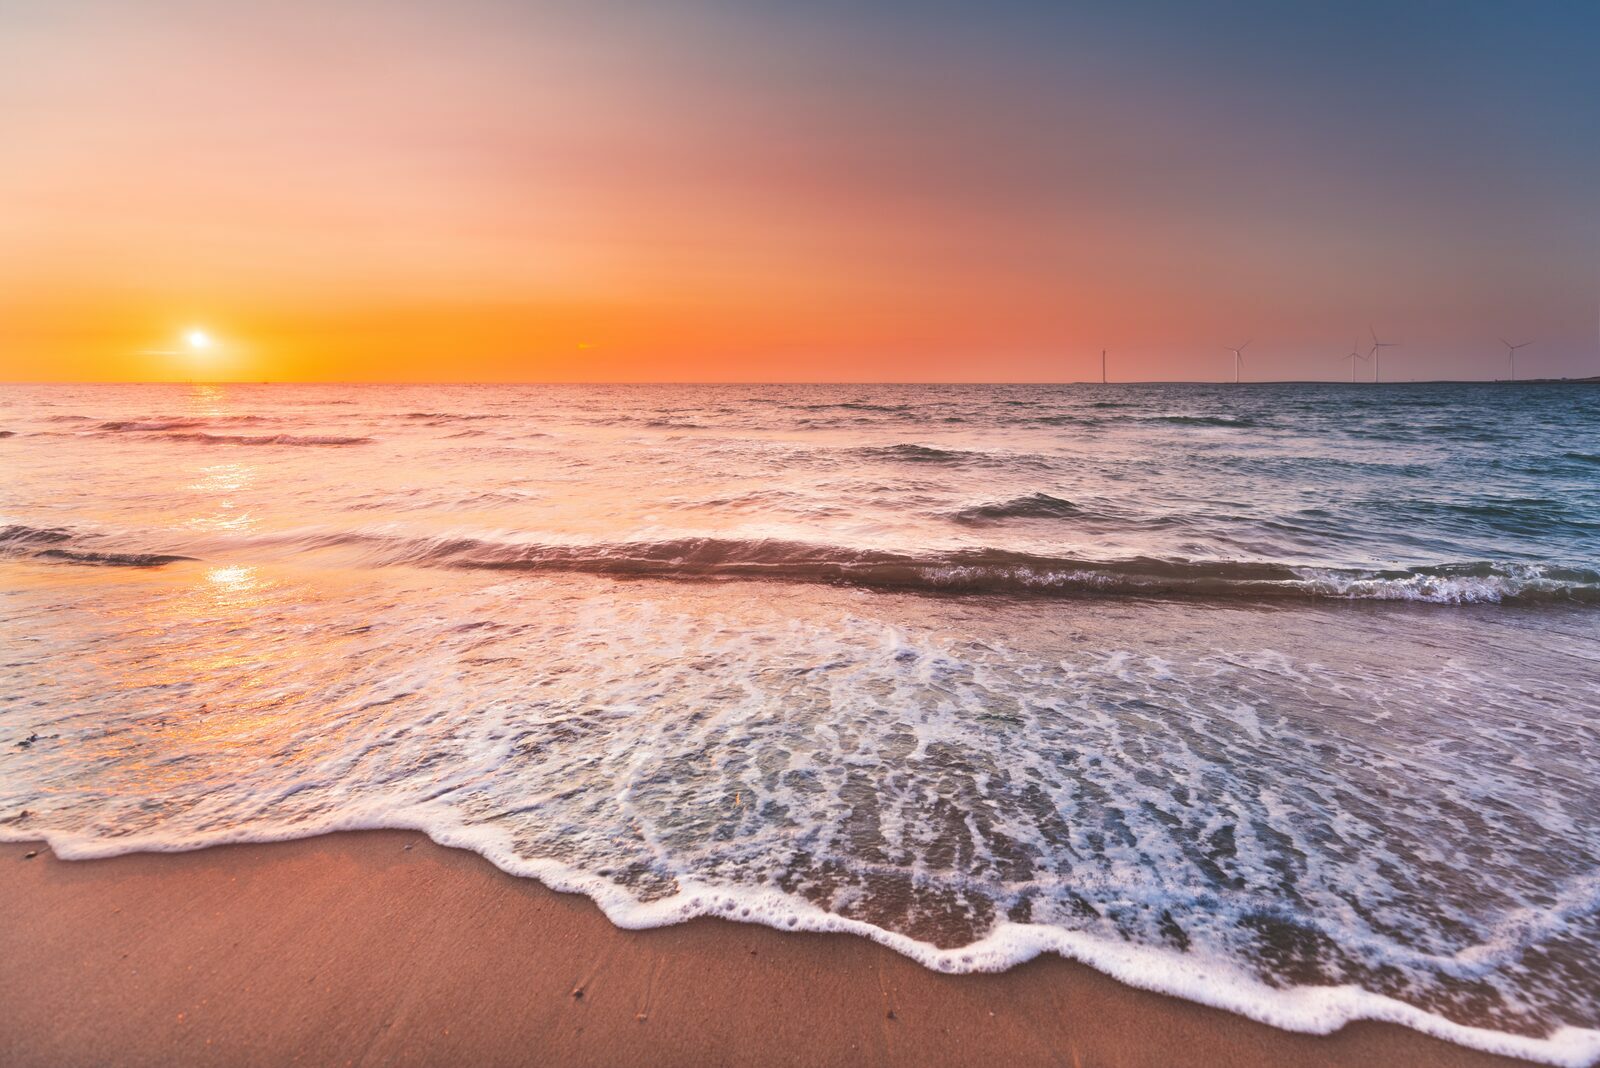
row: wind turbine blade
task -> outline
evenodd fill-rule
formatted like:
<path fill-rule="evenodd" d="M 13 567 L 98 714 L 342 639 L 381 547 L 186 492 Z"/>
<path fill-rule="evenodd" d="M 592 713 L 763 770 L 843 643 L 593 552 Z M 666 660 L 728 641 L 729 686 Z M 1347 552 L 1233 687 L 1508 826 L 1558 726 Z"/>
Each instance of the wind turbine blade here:
<path fill-rule="evenodd" d="M 1517 347 L 1502 337 L 1500 339 L 1502 343 L 1507 347 L 1513 349 Z"/>

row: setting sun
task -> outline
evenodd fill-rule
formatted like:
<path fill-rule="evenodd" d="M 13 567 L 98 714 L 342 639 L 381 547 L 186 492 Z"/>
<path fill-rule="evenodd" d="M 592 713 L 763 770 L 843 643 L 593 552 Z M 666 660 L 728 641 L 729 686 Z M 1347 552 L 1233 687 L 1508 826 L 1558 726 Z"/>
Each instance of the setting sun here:
<path fill-rule="evenodd" d="M 206 350 L 212 347 L 213 342 L 209 335 L 202 329 L 191 329 L 186 335 L 186 343 L 190 349 L 197 352 Z"/>

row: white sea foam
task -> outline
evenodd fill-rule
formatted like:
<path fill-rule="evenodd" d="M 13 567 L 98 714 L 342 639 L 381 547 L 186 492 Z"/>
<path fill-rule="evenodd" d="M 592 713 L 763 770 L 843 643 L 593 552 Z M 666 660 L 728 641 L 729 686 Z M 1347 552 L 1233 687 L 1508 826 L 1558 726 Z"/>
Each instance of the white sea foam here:
<path fill-rule="evenodd" d="M 1059 952 L 1123 979 L 1295 1029 L 1324 1032 L 1356 1017 L 1392 1020 L 1471 1045 L 1570 1065 L 1595 1060 L 1594 992 L 1570 978 L 1593 966 L 1596 905 L 1592 787 L 1573 789 L 1588 761 L 1584 681 L 1532 635 L 1496 630 L 1501 656 L 1541 655 L 1548 669 L 1532 680 L 1506 674 L 1465 615 L 1441 665 L 1437 626 L 1414 651 L 1390 634 L 1384 659 L 1363 662 L 1370 633 L 1328 634 L 1328 621 L 1299 612 L 1166 606 L 1153 645 L 1148 606 L 1121 623 L 1089 606 L 996 606 L 982 640 L 953 631 L 922 601 L 863 601 L 842 590 L 771 602 L 763 587 L 598 586 L 586 577 L 487 583 L 477 573 L 396 585 L 400 572 L 337 594 L 288 572 L 241 568 L 130 586 L 88 586 L 103 603 L 97 624 L 61 610 L 60 594 L 12 594 L 10 619 L 40 640 L 14 660 L 0 781 L 0 836 L 47 839 L 66 858 L 306 836 L 344 828 L 405 827 L 480 853 L 505 870 L 591 896 L 620 926 L 651 926 L 699 915 L 868 936 L 941 971 L 997 970 L 1042 952 Z M 1098 649 L 1075 648 L 1074 629 L 1093 618 Z"/>
<path fill-rule="evenodd" d="M 109 840 L 54 833 L 41 836 L 62 860 L 91 860 L 137 852 L 185 852 L 223 844 L 278 842 L 337 832 L 392 829 L 420 831 L 440 845 L 472 851 L 512 875 L 535 879 L 556 891 L 588 895 L 616 927 L 633 930 L 658 928 L 708 916 L 800 933 L 846 933 L 867 938 L 936 971 L 949 973 L 1000 972 L 1049 952 L 1084 964 L 1129 985 L 1221 1009 L 1285 1030 L 1325 1036 L 1356 1020 L 1386 1021 L 1486 1052 L 1569 1068 L 1586 1068 L 1600 1062 L 1600 1030 L 1563 1026 L 1540 1038 L 1465 1025 L 1356 986 L 1282 988 L 1264 983 L 1226 962 L 1037 924 L 1002 923 L 980 940 L 956 949 L 945 949 L 860 921 L 841 917 L 799 898 L 773 891 L 714 885 L 685 885 L 673 896 L 642 904 L 607 880 L 559 862 L 520 856 L 504 831 L 465 827 L 424 812 L 349 815 L 290 833 L 227 831 L 205 840 L 173 839 L 162 836 Z M 0 827 L 0 841 L 30 841 L 42 838 Z"/>

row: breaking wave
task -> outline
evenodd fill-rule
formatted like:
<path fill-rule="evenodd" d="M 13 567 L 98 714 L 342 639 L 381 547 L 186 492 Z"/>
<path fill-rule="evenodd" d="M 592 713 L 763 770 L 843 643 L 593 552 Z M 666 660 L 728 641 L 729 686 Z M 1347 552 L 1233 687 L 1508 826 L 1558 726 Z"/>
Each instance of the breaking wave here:
<path fill-rule="evenodd" d="M 826 584 L 943 595 L 999 595 L 1041 597 L 1108 597 L 1405 601 L 1448 605 L 1557 603 L 1600 604 L 1600 572 L 1576 567 L 1480 561 L 1388 569 L 1307 567 L 1269 561 L 1107 560 L 1047 556 L 1000 549 L 960 549 L 914 553 L 780 540 L 695 537 L 648 541 L 562 543 L 513 541 L 471 536 L 408 537 L 375 530 L 311 531 L 205 541 L 187 548 L 189 553 L 133 551 L 101 546 L 107 536 L 79 537 L 69 530 L 15 525 L 0 527 L 0 553 L 83 563 L 152 566 L 216 556 L 346 551 L 361 565 L 592 574 L 611 577 L 687 581 L 755 580 Z M 1041 494 L 970 511 L 988 517 L 1071 515 L 1071 503 Z"/>
<path fill-rule="evenodd" d="M 1312 568 L 1269 562 L 1215 562 L 1145 559 L 1107 561 L 1043 556 L 997 549 L 976 549 L 916 554 L 765 539 L 690 538 L 618 543 L 518 543 L 471 537 L 403 538 L 360 531 L 307 536 L 299 542 L 306 549 L 356 547 L 371 564 L 450 567 L 467 569 L 588 573 L 615 577 L 690 580 L 750 579 L 834 584 L 940 594 L 991 594 L 1041 596 L 1119 596 L 1219 598 L 1278 598 L 1407 601 L 1441 604 L 1571 602 L 1600 604 L 1600 572 L 1547 565 L 1471 562 L 1388 570 Z"/>

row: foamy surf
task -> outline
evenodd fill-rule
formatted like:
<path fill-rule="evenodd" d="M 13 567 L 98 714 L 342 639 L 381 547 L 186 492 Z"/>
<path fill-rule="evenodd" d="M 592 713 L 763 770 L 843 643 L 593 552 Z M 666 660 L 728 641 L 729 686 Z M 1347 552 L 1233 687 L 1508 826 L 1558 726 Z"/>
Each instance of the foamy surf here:
<path fill-rule="evenodd" d="M 474 852 L 510 875 L 534 879 L 553 890 L 584 895 L 597 905 L 613 925 L 626 930 L 653 929 L 707 916 L 795 933 L 842 933 L 867 938 L 936 971 L 955 974 L 1000 972 L 1048 953 L 1079 962 L 1128 985 L 1227 1011 L 1282 1030 L 1326 1036 L 1359 1019 L 1391 1023 L 1480 1051 L 1566 1068 L 1587 1068 L 1600 1062 L 1600 1030 L 1564 1026 L 1541 1038 L 1464 1025 L 1355 986 L 1284 989 L 1267 985 L 1221 961 L 1203 961 L 1159 948 L 1135 946 L 1033 924 L 1005 923 L 977 943 L 946 950 L 860 921 L 839 917 L 786 894 L 689 885 L 670 898 L 641 904 L 602 879 L 554 861 L 521 857 L 503 836 L 453 825 L 418 812 L 352 816 L 291 834 L 229 834 L 205 841 L 175 842 L 155 838 L 111 842 L 58 834 L 28 835 L 0 824 L 0 841 L 45 841 L 60 860 L 91 860 L 135 853 L 186 852 L 221 845 L 288 841 L 333 833 L 372 830 L 420 831 L 439 845 Z"/>

